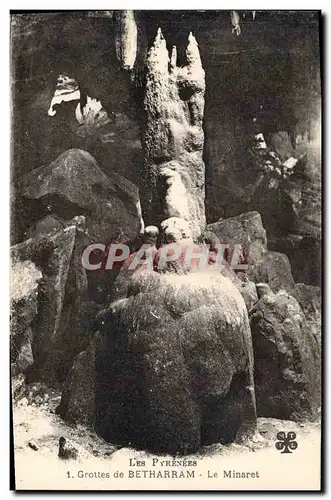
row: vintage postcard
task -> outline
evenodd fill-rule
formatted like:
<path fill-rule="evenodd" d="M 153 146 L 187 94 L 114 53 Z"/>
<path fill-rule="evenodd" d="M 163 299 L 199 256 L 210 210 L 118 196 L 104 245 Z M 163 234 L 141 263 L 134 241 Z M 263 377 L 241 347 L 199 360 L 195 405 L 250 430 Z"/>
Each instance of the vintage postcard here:
<path fill-rule="evenodd" d="M 11 105 L 11 366 L 13 490 L 65 490 L 320 491 L 323 485 L 321 466 L 321 360 L 322 356 L 321 305 L 322 186 L 321 149 L 321 11 L 231 10 L 120 10 L 54 11 L 10 11 Z"/>

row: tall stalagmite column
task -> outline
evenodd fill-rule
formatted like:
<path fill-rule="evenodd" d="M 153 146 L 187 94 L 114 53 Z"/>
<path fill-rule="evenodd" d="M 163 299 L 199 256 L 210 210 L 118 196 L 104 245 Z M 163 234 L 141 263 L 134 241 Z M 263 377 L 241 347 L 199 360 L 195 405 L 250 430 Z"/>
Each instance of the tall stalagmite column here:
<path fill-rule="evenodd" d="M 194 36 L 190 33 L 186 50 L 186 66 L 177 68 L 177 58 L 176 47 L 173 47 L 170 57 L 160 28 L 147 57 L 147 75 L 145 99 L 146 120 L 143 144 L 145 158 L 144 173 L 141 192 L 145 222 L 157 224 L 170 217 L 179 217 L 188 221 L 194 236 L 198 236 L 205 225 L 205 210 L 204 206 L 205 190 L 205 169 L 203 158 L 204 135 L 202 126 L 204 109 L 205 75 L 201 62 L 198 46 Z"/>

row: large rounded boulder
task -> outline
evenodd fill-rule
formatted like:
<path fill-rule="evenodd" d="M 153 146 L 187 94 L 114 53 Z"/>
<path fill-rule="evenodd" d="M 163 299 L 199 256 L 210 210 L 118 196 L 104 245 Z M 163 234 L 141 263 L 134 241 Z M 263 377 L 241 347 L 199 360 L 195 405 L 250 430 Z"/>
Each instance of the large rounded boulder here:
<path fill-rule="evenodd" d="M 24 199 L 34 205 L 34 210 L 37 215 L 37 221 L 44 216 L 54 215 L 58 220 L 67 221 L 76 216 L 85 216 L 87 232 L 91 242 L 103 243 L 107 244 L 110 240 L 134 238 L 140 231 L 142 227 L 141 209 L 138 190 L 136 186 L 114 171 L 105 174 L 91 154 L 85 151 L 74 148 L 63 153 L 48 165 L 35 169 L 25 176 L 22 181 L 22 192 Z M 36 215 L 32 214 L 31 219 Z"/>
<path fill-rule="evenodd" d="M 138 270 L 132 277 L 127 297 L 111 304 L 107 309 L 98 314 L 99 332 L 103 337 L 103 348 L 97 351 L 93 363 L 96 381 L 90 391 L 95 391 L 95 417 L 94 422 L 99 433 L 111 442 L 168 453 L 186 453 L 213 442 L 231 442 L 244 436 L 255 430 L 256 418 L 253 378 L 253 355 L 251 337 L 246 306 L 239 292 L 231 281 L 219 274 L 204 272 L 189 273 L 185 275 L 163 274 Z M 67 386 L 66 397 L 61 407 L 61 413 L 66 419 L 71 413 L 71 402 L 77 402 Z M 79 379 L 79 374 L 71 372 L 70 381 Z M 80 364 L 76 363 L 74 369 L 78 370 Z"/>

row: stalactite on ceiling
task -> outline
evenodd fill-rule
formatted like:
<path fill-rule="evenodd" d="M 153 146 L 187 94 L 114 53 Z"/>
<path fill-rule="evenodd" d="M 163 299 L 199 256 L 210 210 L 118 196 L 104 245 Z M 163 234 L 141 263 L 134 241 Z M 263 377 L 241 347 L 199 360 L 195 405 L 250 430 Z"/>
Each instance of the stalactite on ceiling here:
<path fill-rule="evenodd" d="M 241 33 L 240 20 L 240 16 L 238 12 L 234 10 L 230 12 L 230 16 L 232 25 L 232 33 L 237 35 L 238 37 Z M 251 11 L 253 20 L 255 20 L 256 15 L 256 11 L 254 10 Z M 242 14 L 243 18 L 247 17 L 246 16 L 246 14 L 245 10 Z"/>
<path fill-rule="evenodd" d="M 116 12 L 115 21 L 115 46 L 116 56 L 120 64 L 122 69 L 131 70 L 134 66 L 137 54 L 137 39 L 138 33 L 134 10 L 124 10 Z"/>
<path fill-rule="evenodd" d="M 241 32 L 240 21 L 240 17 L 238 13 L 238 12 L 233 10 L 230 14 L 232 26 L 232 33 L 237 34 L 235 35 L 239 36 Z"/>

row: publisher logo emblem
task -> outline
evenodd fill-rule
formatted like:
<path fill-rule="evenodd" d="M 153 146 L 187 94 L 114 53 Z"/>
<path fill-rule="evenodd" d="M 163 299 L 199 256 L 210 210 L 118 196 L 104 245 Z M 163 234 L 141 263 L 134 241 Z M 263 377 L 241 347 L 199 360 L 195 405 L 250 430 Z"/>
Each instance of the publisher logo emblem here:
<path fill-rule="evenodd" d="M 285 453 L 292 453 L 292 451 L 296 450 L 298 446 L 298 444 L 295 440 L 296 436 L 296 433 L 292 431 L 288 432 L 287 434 L 283 431 L 277 433 L 277 438 L 278 440 L 275 445 L 276 449 L 282 452 L 282 454 Z"/>

